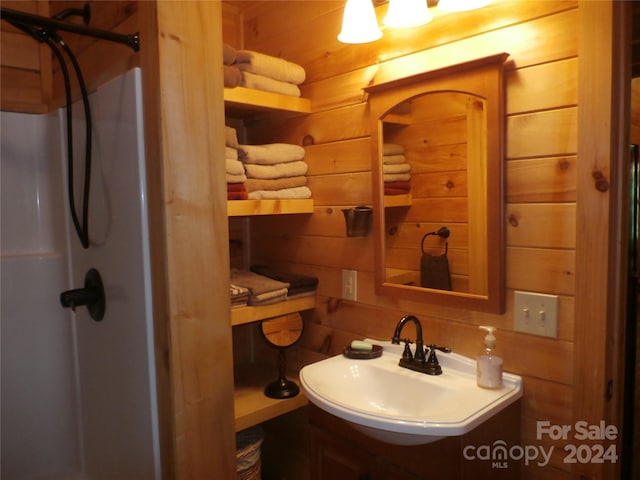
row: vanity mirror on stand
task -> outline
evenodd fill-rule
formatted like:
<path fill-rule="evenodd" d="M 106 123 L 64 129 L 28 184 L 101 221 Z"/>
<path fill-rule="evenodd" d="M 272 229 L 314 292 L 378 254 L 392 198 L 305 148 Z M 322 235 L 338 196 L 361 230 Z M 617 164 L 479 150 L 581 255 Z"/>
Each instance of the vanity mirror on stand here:
<path fill-rule="evenodd" d="M 293 313 L 261 321 L 261 330 L 264 337 L 269 345 L 278 349 L 278 379 L 268 384 L 265 389 L 264 392 L 267 397 L 278 399 L 282 399 L 294 397 L 299 393 L 299 388 L 296 383 L 286 378 L 286 363 L 285 350 L 293 345 L 301 338 L 303 330 L 303 319 L 299 313 Z"/>
<path fill-rule="evenodd" d="M 497 313 L 504 312 L 503 145 L 503 66 L 509 54 L 499 54 L 367 87 L 370 103 L 373 167 L 374 219 L 376 294 L 447 306 Z M 447 236 L 436 233 L 447 231 Z"/>

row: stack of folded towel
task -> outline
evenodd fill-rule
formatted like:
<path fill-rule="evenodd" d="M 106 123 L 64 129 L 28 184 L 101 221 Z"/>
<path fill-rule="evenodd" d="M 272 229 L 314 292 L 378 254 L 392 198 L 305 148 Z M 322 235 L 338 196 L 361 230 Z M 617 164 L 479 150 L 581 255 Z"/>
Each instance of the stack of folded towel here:
<path fill-rule="evenodd" d="M 263 266 L 252 266 L 251 270 L 255 273 L 289 284 L 287 295 L 287 299 L 313 295 L 316 293 L 318 281 L 317 277 L 289 273 L 278 270 L 271 267 Z"/>
<path fill-rule="evenodd" d="M 236 60 L 237 54 L 237 50 L 231 46 L 223 43 L 223 65 L 224 87 L 234 88 L 240 85 L 242 80 L 242 73 L 239 68 L 233 65 Z"/>
<path fill-rule="evenodd" d="M 232 269 L 230 283 L 233 286 L 242 287 L 248 289 L 248 298 L 247 303 L 252 306 L 272 304 L 286 300 L 289 284 L 284 282 L 279 281 L 248 271 L 236 269 Z"/>
<path fill-rule="evenodd" d="M 276 143 L 263 145 L 238 145 L 239 160 L 243 163 L 247 179 L 244 183 L 249 199 L 286 199 L 311 198 L 311 190 L 306 186 L 308 165 L 304 160 L 305 152 L 302 146 L 283 143 Z"/>
<path fill-rule="evenodd" d="M 245 87 L 277 93 L 291 96 L 300 97 L 301 93 L 298 86 L 305 81 L 306 73 L 303 67 L 289 61 L 250 50 L 237 50 L 232 66 L 237 68 L 241 73 L 240 85 Z"/>
<path fill-rule="evenodd" d="M 404 146 L 396 144 L 386 143 L 383 146 L 383 169 L 384 195 L 393 195 L 406 194 L 410 192 L 411 165 L 406 160 L 404 153 Z"/>
<path fill-rule="evenodd" d="M 227 200 L 243 200 L 248 198 L 247 192 L 245 186 L 245 181 L 247 180 L 243 163 L 238 158 L 238 143 L 236 130 L 232 127 L 226 126 L 225 159 L 226 168 L 227 196 Z"/>
<path fill-rule="evenodd" d="M 232 284 L 230 284 L 231 306 L 232 307 L 246 306 L 248 302 L 249 296 L 249 290 L 248 288 Z"/>

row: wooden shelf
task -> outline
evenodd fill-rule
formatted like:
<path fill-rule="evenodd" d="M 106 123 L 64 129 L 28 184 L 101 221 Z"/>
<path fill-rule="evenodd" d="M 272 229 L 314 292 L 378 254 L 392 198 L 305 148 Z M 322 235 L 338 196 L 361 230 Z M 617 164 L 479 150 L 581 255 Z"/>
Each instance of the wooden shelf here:
<path fill-rule="evenodd" d="M 278 377 L 276 366 L 264 366 L 255 364 L 236 366 L 235 377 L 235 428 L 237 432 L 289 412 L 306 405 L 308 401 L 301 390 L 297 396 L 287 399 L 273 399 L 264 395 L 264 388 Z M 287 379 L 291 380 L 300 385 L 296 373 L 287 374 Z"/>
<path fill-rule="evenodd" d="M 411 206 L 412 202 L 412 197 L 410 193 L 409 194 L 393 195 L 384 195 L 384 207 L 392 207 L 407 206 Z"/>
<path fill-rule="evenodd" d="M 231 116 L 243 115 L 254 115 L 258 112 L 280 111 L 304 114 L 311 112 L 311 105 L 309 99 L 285 95 L 241 87 L 224 89 L 224 97 L 227 114 L 231 114 Z"/>
<path fill-rule="evenodd" d="M 227 203 L 227 210 L 228 216 L 245 216 L 287 214 L 313 213 L 314 205 L 313 199 L 277 199 L 273 200 L 229 200 Z"/>
<path fill-rule="evenodd" d="M 292 299 L 273 304 L 261 306 L 251 306 L 235 307 L 231 309 L 231 318 L 232 326 L 240 325 L 278 316 L 315 308 L 315 295 L 311 295 Z"/>

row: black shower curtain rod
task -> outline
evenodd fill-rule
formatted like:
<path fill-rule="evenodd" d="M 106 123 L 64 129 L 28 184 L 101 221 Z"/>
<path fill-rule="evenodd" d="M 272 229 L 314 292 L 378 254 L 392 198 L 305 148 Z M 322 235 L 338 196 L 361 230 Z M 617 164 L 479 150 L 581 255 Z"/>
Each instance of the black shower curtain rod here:
<path fill-rule="evenodd" d="M 53 31 L 60 30 L 110 41 L 127 45 L 135 51 L 139 51 L 139 36 L 138 32 L 131 34 L 120 34 L 112 32 L 61 21 L 2 7 L 0 9 L 0 18 L 12 23 L 41 27 Z"/>

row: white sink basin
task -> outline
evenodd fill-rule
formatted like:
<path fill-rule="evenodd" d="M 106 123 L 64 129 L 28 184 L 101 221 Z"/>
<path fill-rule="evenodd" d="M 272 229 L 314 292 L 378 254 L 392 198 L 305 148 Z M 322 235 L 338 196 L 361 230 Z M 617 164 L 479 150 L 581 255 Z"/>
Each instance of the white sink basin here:
<path fill-rule="evenodd" d="M 426 444 L 448 436 L 463 435 L 514 402 L 522 396 L 522 380 L 519 376 L 505 373 L 503 387 L 493 390 L 483 389 L 476 385 L 476 361 L 454 353 L 436 353 L 443 370 L 441 375 L 433 376 L 409 370 L 398 365 L 403 347 L 384 342 L 372 341 L 383 346 L 382 357 L 366 360 L 352 359 L 339 355 L 305 366 L 300 373 L 300 381 L 307 398 L 318 407 L 351 423 L 353 427 L 369 436 L 391 444 L 408 445 Z"/>

